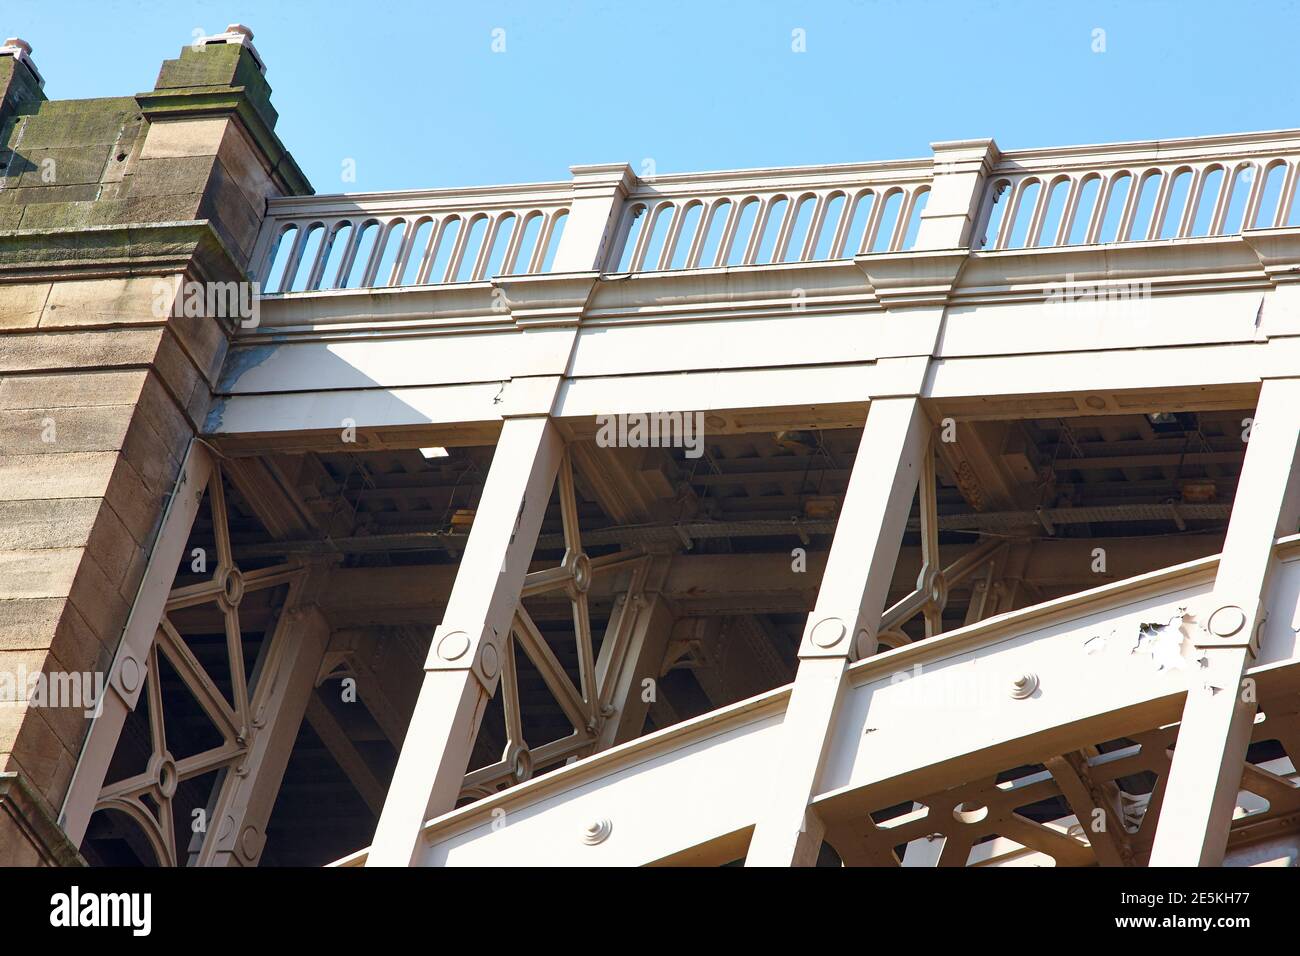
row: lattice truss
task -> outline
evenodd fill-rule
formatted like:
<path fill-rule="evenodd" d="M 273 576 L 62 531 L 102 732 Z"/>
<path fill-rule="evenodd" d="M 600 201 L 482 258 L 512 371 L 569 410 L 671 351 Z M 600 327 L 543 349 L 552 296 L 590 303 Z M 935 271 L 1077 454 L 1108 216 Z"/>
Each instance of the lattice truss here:
<path fill-rule="evenodd" d="M 1147 864 L 1178 730 L 1173 724 L 1066 753 L 1046 755 L 1040 764 L 1023 766 L 932 793 L 917 794 L 911 801 L 875 809 L 861 819 L 839 820 L 828 828 L 828 841 L 848 865 L 959 866 L 999 865 L 1124 866 Z M 935 462 L 928 454 L 923 460 L 918 493 L 923 564 L 914 590 L 883 613 L 879 639 L 881 647 L 897 647 L 912 642 L 901 626 L 918 615 L 924 618 L 926 638 L 940 633 L 949 588 L 974 578 L 966 624 L 998 612 L 997 582 L 1008 551 L 1004 541 L 989 539 L 944 568 L 939 559 Z M 1295 768 L 1300 762 L 1300 716 L 1276 705 L 1256 721 L 1249 761 L 1245 765 L 1230 841 L 1236 846 L 1294 829 L 1300 809 L 1300 789 Z"/>
<path fill-rule="evenodd" d="M 120 812 L 138 826 L 159 865 L 208 865 L 222 843 L 229 843 L 232 835 L 205 823 L 227 821 L 229 805 L 238 798 L 239 782 L 249 771 L 247 763 L 255 738 L 267 729 L 267 704 L 282 674 L 289 619 L 299 599 L 305 566 L 294 560 L 245 573 L 232 555 L 230 521 L 220 467 L 214 465 L 205 488 L 189 493 L 206 494 L 215 545 L 215 565 L 208 579 L 171 589 L 149 653 L 141 699 L 147 711 L 147 760 L 144 770 L 103 786 L 94 810 Z M 210 605 L 223 621 L 227 668 L 201 663 L 191 643 L 174 622 L 178 611 Z M 254 661 L 245 661 L 246 643 L 252 642 L 248 630 L 240 626 L 240 607 L 252 593 L 269 591 L 287 584 L 287 593 Z M 212 778 L 201 818 L 178 819 L 178 790 L 187 784 L 204 782 Z M 194 719 L 195 704 L 210 728 L 204 735 L 169 727 L 168 714 L 185 714 L 187 724 Z M 193 753 L 177 754 L 177 738 L 211 739 L 214 731 L 220 742 Z M 124 733 L 114 753 L 114 763 L 131 761 L 127 750 L 139 749 L 141 742 Z M 204 826 L 194 827 L 194 819 L 203 819 Z M 192 552 L 187 550 L 185 562 L 190 565 Z"/>
<path fill-rule="evenodd" d="M 614 713 L 614 695 L 622 661 L 626 656 L 653 558 L 637 547 L 590 559 L 582 547 L 576 492 L 570 453 L 565 451 L 556 480 L 566 553 L 558 567 L 531 572 L 526 576 L 503 656 L 500 690 L 504 713 L 506 743 L 500 760 L 466 774 L 461 793 L 461 800 L 477 799 L 529 779 L 535 772 L 600 750 L 600 733 L 605 720 Z M 572 727 L 572 733 L 532 748 L 524 736 L 517 653 L 522 651 L 540 675 L 551 697 Z M 522 599 L 561 591 L 570 602 L 577 651 L 578 683 L 573 680 L 523 604 Z M 630 588 L 616 603 L 600 644 L 601 660 L 597 661 L 587 594 L 595 575 L 631 569 Z"/>
<path fill-rule="evenodd" d="M 903 625 L 918 615 L 922 615 L 926 639 L 943 632 L 943 616 L 950 590 L 971 580 L 971 598 L 964 623 L 969 624 L 997 612 L 1000 599 L 1014 603 L 1014 596 L 999 592 L 999 582 L 1008 554 L 1008 541 L 990 537 L 945 567 L 941 563 L 939 547 L 938 492 L 935 457 L 933 453 L 923 456 L 918 491 L 922 564 L 914 590 L 883 613 L 877 639 L 881 648 L 896 648 L 912 642 L 912 638 L 903 630 Z M 859 648 L 859 653 L 869 653 L 871 648 Z"/>
<path fill-rule="evenodd" d="M 1146 866 L 1151 850 L 1179 727 L 1174 724 L 1046 758 L 1036 765 L 1023 766 L 876 810 L 861 818 L 835 821 L 826 838 L 848 866 Z M 1300 811 L 1300 777 L 1294 768 L 1300 755 L 1300 715 L 1275 708 L 1257 718 L 1232 825 L 1229 846 L 1241 846 L 1293 831 Z"/>

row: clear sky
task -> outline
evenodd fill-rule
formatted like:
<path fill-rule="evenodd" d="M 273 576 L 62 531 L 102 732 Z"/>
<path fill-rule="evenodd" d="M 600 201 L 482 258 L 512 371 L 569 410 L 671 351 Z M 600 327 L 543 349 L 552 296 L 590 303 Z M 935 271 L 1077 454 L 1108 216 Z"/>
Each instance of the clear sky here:
<path fill-rule="evenodd" d="M 201 30 L 212 34 L 237 21 L 253 28 L 281 119 L 277 130 L 320 193 L 566 179 L 571 164 L 619 161 L 660 172 L 927 156 L 930 141 L 993 136 L 1003 148 L 1154 138 L 1300 126 L 1300 87 L 1296 75 L 1300 4 L 1292 0 L 1073 2 L 1069 0 L 728 0 L 445 2 L 366 0 L 3 0 L 0 30 L 30 41 L 50 98 L 125 95 L 152 88 L 158 66 Z M 341 181 L 345 160 L 355 160 L 356 183 Z"/>

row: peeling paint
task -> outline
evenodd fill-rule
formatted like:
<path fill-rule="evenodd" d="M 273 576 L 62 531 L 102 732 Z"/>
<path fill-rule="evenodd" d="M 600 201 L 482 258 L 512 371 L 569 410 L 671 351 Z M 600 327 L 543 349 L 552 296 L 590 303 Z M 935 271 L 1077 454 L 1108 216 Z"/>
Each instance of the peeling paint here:
<path fill-rule="evenodd" d="M 212 434 L 219 431 L 221 427 L 227 402 L 226 398 L 216 398 L 209 410 L 204 422 L 203 429 L 203 434 Z"/>
<path fill-rule="evenodd" d="M 1177 613 L 1166 622 L 1143 622 L 1139 624 L 1137 640 L 1129 653 L 1149 655 L 1157 670 L 1185 670 L 1193 661 L 1197 650 L 1186 629 L 1194 621 L 1184 608 L 1180 608 Z"/>
<path fill-rule="evenodd" d="M 273 344 L 234 348 L 228 354 L 217 388 L 218 392 L 229 392 L 247 372 L 261 365 L 278 351 L 279 346 Z"/>

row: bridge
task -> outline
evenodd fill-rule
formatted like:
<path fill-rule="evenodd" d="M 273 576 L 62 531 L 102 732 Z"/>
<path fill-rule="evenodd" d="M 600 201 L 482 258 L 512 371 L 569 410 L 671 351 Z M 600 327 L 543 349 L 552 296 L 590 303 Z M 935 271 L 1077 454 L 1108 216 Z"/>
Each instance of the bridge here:
<path fill-rule="evenodd" d="M 201 436 L 190 445 L 59 821 L 80 846 L 95 814 L 118 813 L 140 826 L 159 861 L 250 866 L 309 816 L 310 758 L 352 802 L 332 822 L 336 865 L 671 864 L 978 866 L 1294 865 L 1300 849 L 1300 647 L 1300 468 L 1300 130 L 1002 152 L 992 139 L 940 142 L 922 159 L 639 177 L 625 164 L 580 165 L 561 183 L 271 198 L 250 255 L 258 314 L 232 327 Z M 187 691 L 216 734 L 186 757 L 176 754 L 165 694 Z M 210 833 L 182 842 L 162 820 L 183 819 L 185 787 L 215 772 Z M 143 770 L 109 772 L 133 746 Z"/>

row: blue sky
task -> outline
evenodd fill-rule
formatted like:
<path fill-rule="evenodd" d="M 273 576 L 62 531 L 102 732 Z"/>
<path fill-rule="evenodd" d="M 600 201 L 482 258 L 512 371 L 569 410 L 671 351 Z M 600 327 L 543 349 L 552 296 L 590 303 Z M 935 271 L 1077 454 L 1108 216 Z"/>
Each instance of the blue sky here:
<path fill-rule="evenodd" d="M 1003 148 L 1177 136 L 1300 126 L 1300 95 L 1294 74 L 1300 7 L 1294 0 L 1067 2 L 1004 0 L 912 0 L 573 2 L 302 2 L 287 0 L 5 0 L 0 29 L 29 41 L 52 98 L 124 95 L 152 88 L 160 61 L 175 56 L 198 28 L 214 34 L 236 20 L 253 28 L 281 118 L 278 131 L 320 193 L 566 179 L 571 164 L 627 160 L 639 171 L 649 159 L 658 173 L 718 168 L 856 161 L 928 155 L 930 141 L 992 135 Z M 342 183 L 343 163 L 355 160 L 356 184 Z M 504 30 L 504 52 L 492 51 L 497 29 Z M 805 52 L 794 52 L 796 30 L 803 30 Z"/>

